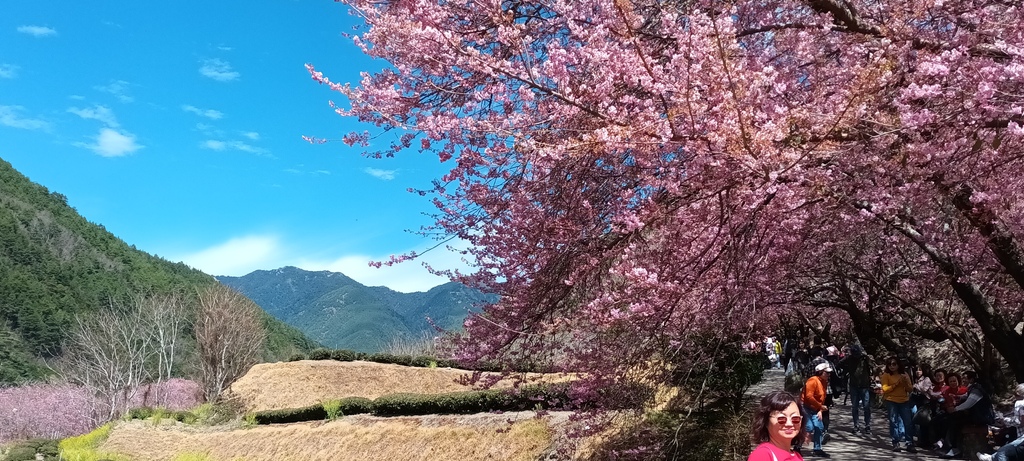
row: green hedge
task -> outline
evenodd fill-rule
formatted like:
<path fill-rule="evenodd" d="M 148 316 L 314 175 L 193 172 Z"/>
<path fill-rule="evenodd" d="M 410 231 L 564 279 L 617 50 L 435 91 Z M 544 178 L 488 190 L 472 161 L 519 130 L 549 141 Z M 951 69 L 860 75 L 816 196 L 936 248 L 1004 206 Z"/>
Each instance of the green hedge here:
<path fill-rule="evenodd" d="M 188 411 L 178 411 L 149 407 L 138 407 L 130 410 L 126 416 L 127 419 L 137 419 L 144 420 L 158 415 L 162 419 L 172 419 L 176 421 L 188 424 L 192 424 L 198 421 L 199 417 L 195 413 Z"/>
<path fill-rule="evenodd" d="M 328 419 L 328 414 L 322 403 L 301 408 L 263 411 L 255 413 L 255 421 L 259 424 L 275 424 L 323 420 Z M 340 415 L 348 415 L 370 413 L 373 407 L 373 401 L 360 397 L 341 398 Z"/>
<path fill-rule="evenodd" d="M 32 439 L 15 443 L 9 447 L 9 450 L 5 456 L 0 457 L 0 461 L 36 461 L 36 453 L 40 453 L 44 455 L 44 460 L 49 461 L 56 461 L 58 458 L 58 441 L 47 439 Z"/>
<path fill-rule="evenodd" d="M 433 414 L 466 414 L 497 411 L 515 411 L 537 409 L 581 409 L 581 403 L 571 401 L 568 395 L 569 389 L 567 384 L 524 386 L 517 389 L 465 391 L 440 394 L 425 394 L 399 393 L 382 396 L 373 401 L 364 398 L 350 397 L 341 400 L 341 415 L 369 413 L 379 416 L 403 416 Z M 328 419 L 328 414 L 322 403 L 301 408 L 263 411 L 255 413 L 255 421 L 259 424 L 274 424 L 321 420 Z"/>

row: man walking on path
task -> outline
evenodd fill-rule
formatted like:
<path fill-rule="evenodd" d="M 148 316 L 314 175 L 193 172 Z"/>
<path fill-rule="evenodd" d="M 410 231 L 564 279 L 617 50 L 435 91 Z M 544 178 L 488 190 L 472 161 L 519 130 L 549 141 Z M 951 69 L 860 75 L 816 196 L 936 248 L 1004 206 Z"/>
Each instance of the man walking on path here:
<path fill-rule="evenodd" d="M 853 432 L 870 435 L 871 412 L 870 403 L 872 379 L 872 366 L 870 358 L 858 344 L 850 345 L 850 353 L 837 364 L 847 373 L 849 381 L 848 391 L 852 406 Z M 859 412 L 863 412 L 863 429 L 860 425 Z"/>

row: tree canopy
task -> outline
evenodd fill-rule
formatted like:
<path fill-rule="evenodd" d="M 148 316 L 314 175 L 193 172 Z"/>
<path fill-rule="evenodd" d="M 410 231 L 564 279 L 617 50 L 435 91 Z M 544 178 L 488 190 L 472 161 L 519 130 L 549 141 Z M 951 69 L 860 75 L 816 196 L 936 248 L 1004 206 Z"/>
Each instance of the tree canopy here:
<path fill-rule="evenodd" d="M 336 111 L 396 133 L 393 144 L 367 153 L 387 157 L 403 151 L 428 151 L 453 167 L 430 191 L 438 210 L 436 227 L 424 231 L 467 240 L 477 270 L 452 277 L 502 295 L 500 301 L 469 321 L 460 353 L 470 360 L 500 353 L 555 353 L 574 369 L 620 373 L 653 357 L 669 358 L 706 333 L 754 332 L 788 310 L 829 317 L 865 332 L 866 323 L 939 337 L 980 335 L 1004 357 L 1017 380 L 1024 381 L 1024 338 L 1013 327 L 1022 320 L 1024 254 L 1021 250 L 1024 71 L 1024 13 L 1019 2 L 992 0 L 776 0 L 772 1 L 644 0 L 500 1 L 344 0 L 367 24 L 353 39 L 364 52 L 391 65 L 353 85 L 337 84 L 309 65 L 312 77 L 348 98 Z M 350 133 L 344 141 L 371 147 L 369 133 Z"/>

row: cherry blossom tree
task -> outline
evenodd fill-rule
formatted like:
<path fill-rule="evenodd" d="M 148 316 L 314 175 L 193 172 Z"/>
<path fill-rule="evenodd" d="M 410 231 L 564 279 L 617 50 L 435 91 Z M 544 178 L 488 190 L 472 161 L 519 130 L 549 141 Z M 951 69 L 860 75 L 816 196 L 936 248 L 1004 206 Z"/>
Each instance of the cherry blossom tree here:
<path fill-rule="evenodd" d="M 821 301 L 812 291 L 848 250 L 867 249 L 900 271 L 886 309 L 906 311 L 895 294 L 938 297 L 914 300 L 918 306 L 952 305 L 956 312 L 934 323 L 965 322 L 1001 354 L 1018 380 L 1024 382 L 1024 340 L 1014 326 L 1023 319 L 1024 252 L 1020 249 L 1024 80 L 1024 13 L 1019 2 L 999 0 L 772 0 L 768 1 L 646 0 L 501 1 L 344 0 L 367 24 L 353 39 L 364 52 L 391 65 L 355 84 L 337 84 L 309 65 L 312 77 L 348 98 L 336 111 L 394 133 L 392 145 L 367 151 L 368 156 L 392 156 L 404 151 L 430 151 L 452 167 L 429 191 L 438 209 L 436 226 L 424 232 L 471 242 L 467 257 L 477 265 L 474 273 L 449 273 L 454 279 L 496 292 L 502 299 L 468 321 L 461 352 L 467 361 L 498 355 L 556 354 L 567 367 L 624 376 L 639 365 L 680 353 L 682 346 L 713 332 L 722 337 L 769 327 L 778 311 Z M 870 268 L 871 254 L 860 253 L 842 271 Z M 370 147 L 370 133 L 349 133 L 343 141 Z M 859 290 L 854 301 L 863 306 L 869 291 Z"/>

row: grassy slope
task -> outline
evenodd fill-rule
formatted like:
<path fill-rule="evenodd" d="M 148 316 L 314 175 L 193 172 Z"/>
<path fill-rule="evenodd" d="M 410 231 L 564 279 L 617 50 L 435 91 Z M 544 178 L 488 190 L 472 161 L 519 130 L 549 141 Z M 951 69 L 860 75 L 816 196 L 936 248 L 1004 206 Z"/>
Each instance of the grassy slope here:
<path fill-rule="evenodd" d="M 382 395 L 401 392 L 432 394 L 469 390 L 473 387 L 456 382 L 463 377 L 469 377 L 471 372 L 447 368 L 422 368 L 367 362 L 310 361 L 260 364 L 252 367 L 247 374 L 235 382 L 230 389 L 230 395 L 241 403 L 246 411 L 258 411 L 274 409 L 297 408 L 316 404 L 326 400 L 347 397 L 364 397 L 373 399 Z M 526 379 L 552 381 L 566 379 L 560 375 L 529 374 Z M 511 379 L 496 383 L 495 387 L 511 386 Z"/>
<path fill-rule="evenodd" d="M 541 419 L 531 411 L 499 414 L 448 415 L 384 418 L 362 415 L 343 417 L 338 420 L 242 428 L 237 424 L 220 427 L 192 427 L 165 421 L 158 426 L 151 421 L 119 422 L 98 451 L 126 455 L 135 460 L 165 461 L 186 453 L 203 454 L 216 461 L 299 461 L 327 459 L 340 461 L 387 460 L 536 460 L 549 450 L 561 427 L 569 419 L 566 412 L 554 412 Z M 296 407 L 343 396 L 373 397 L 394 392 L 436 393 L 468 389 L 453 381 L 468 372 L 449 369 L 407 367 L 367 362 L 300 361 L 257 365 L 232 387 L 232 394 L 245 404 L 246 410 Z"/>
<path fill-rule="evenodd" d="M 219 431 L 191 431 L 184 428 L 154 427 L 151 422 L 135 421 L 119 424 L 106 442 L 101 445 L 100 451 L 124 454 L 136 460 L 167 461 L 182 453 L 202 453 L 217 461 L 291 461 L 325 460 L 342 461 L 446 460 L 472 461 L 477 460 L 535 460 L 551 445 L 551 430 L 546 422 L 534 418 L 531 412 L 497 415 L 485 414 L 455 417 L 439 416 L 380 418 L 358 415 L 331 422 L 301 423 Z"/>

